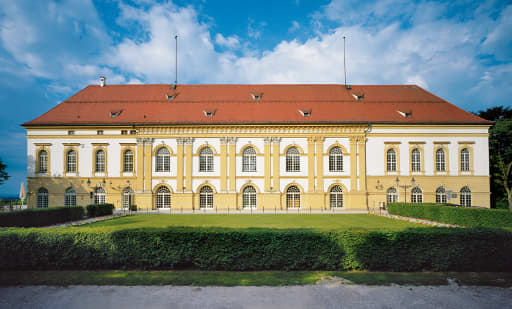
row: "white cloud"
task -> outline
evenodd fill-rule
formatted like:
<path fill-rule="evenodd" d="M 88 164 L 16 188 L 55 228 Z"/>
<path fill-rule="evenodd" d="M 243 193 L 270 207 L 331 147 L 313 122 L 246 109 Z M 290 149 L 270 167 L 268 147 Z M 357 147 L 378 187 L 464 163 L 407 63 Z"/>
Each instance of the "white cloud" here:
<path fill-rule="evenodd" d="M 240 46 L 240 39 L 237 35 L 226 37 L 225 38 L 222 34 L 218 33 L 217 33 L 215 37 L 215 40 L 216 44 L 220 45 L 220 46 L 232 49 L 237 48 Z"/>
<path fill-rule="evenodd" d="M 300 30 L 300 26 L 299 22 L 298 22 L 294 20 L 291 25 L 289 29 L 287 30 L 290 32 L 294 32 L 298 30 L 299 28 Z"/>
<path fill-rule="evenodd" d="M 247 33 L 249 38 L 258 39 L 261 37 L 263 30 L 267 24 L 265 21 L 257 22 L 252 18 L 248 17 L 248 29 Z"/>

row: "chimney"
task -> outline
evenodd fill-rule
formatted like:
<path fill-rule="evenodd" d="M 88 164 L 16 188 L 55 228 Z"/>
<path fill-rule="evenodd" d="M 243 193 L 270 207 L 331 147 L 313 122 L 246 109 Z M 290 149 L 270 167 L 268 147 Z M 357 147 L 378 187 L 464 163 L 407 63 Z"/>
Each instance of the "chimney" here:
<path fill-rule="evenodd" d="M 104 87 L 106 84 L 106 77 L 102 76 L 100 76 L 100 87 Z"/>

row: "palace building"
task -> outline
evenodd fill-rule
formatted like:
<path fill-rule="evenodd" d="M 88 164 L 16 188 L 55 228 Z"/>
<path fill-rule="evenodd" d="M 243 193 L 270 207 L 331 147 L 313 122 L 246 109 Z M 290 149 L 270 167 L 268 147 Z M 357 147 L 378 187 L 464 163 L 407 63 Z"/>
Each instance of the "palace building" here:
<path fill-rule="evenodd" d="M 273 211 L 298 210 L 327 211 L 372 209 L 392 201 L 453 203 L 468 206 L 490 207 L 488 132 L 491 123 L 459 108 L 416 85 L 182 85 L 157 84 L 151 85 L 107 85 L 102 77 L 100 85 L 90 85 L 39 117 L 23 124 L 27 131 L 27 186 L 29 207 L 85 205 L 93 203 L 112 203 L 119 209 L 135 205 L 140 210 L 238 210 Z"/>

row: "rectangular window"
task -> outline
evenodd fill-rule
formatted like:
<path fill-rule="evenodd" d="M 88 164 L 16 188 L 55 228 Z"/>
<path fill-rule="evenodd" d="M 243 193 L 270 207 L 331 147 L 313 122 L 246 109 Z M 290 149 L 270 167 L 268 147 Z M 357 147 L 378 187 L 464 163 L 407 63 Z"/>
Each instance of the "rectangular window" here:
<path fill-rule="evenodd" d="M 104 133 L 104 131 L 102 130 L 98 130 L 97 133 L 97 135 L 103 135 Z"/>
<path fill-rule="evenodd" d="M 134 135 L 138 133 L 137 132 L 136 130 L 130 130 L 130 135 Z"/>
<path fill-rule="evenodd" d="M 68 133 L 68 135 L 75 135 L 75 131 L 73 130 L 69 130 Z"/>
<path fill-rule="evenodd" d="M 121 130 L 121 135 L 127 135 L 128 133 L 128 131 L 126 130 Z"/>

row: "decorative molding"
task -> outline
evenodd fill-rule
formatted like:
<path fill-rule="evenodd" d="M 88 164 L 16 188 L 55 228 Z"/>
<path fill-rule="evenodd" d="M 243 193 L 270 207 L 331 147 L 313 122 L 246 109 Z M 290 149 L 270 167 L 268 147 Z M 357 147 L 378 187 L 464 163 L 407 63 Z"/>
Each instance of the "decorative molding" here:
<path fill-rule="evenodd" d="M 123 142 L 119 143 L 121 146 L 134 146 L 138 143 L 124 143 Z"/>
<path fill-rule="evenodd" d="M 65 146 L 80 146 L 80 143 L 61 143 Z"/>
<path fill-rule="evenodd" d="M 107 146 L 110 144 L 108 143 L 91 143 L 91 145 L 96 146 Z"/>
<path fill-rule="evenodd" d="M 388 144 L 401 144 L 401 142 L 397 141 L 388 141 L 383 143 L 387 145 Z"/>
<path fill-rule="evenodd" d="M 475 142 L 473 141 L 458 141 L 458 144 L 475 144 Z"/>
<path fill-rule="evenodd" d="M 368 125 L 294 125 L 288 125 L 284 126 L 280 125 L 272 126 L 273 125 L 253 126 L 238 126 L 220 125 L 218 126 L 207 125 L 203 126 L 180 126 L 140 127 L 140 135 L 173 135 L 196 134 L 275 134 L 356 134 L 363 135 L 368 127 Z"/>
<path fill-rule="evenodd" d="M 185 137 L 187 138 L 183 138 L 183 143 L 186 145 L 192 145 L 195 139 L 190 137 Z"/>
<path fill-rule="evenodd" d="M 425 141 L 410 141 L 407 143 L 417 145 L 423 144 L 427 144 L 426 143 Z"/>
<path fill-rule="evenodd" d="M 53 144 L 49 143 L 34 143 L 34 145 L 39 147 L 50 146 Z"/>
<path fill-rule="evenodd" d="M 271 137 L 271 142 L 274 144 L 279 144 L 281 139 L 281 137 Z"/>
<path fill-rule="evenodd" d="M 136 139 L 137 143 L 137 145 L 152 145 L 154 140 L 153 138 L 149 138 L 145 137 L 143 138 L 138 138 Z"/>
<path fill-rule="evenodd" d="M 433 144 L 449 144 L 452 142 L 448 141 L 434 141 Z"/>

